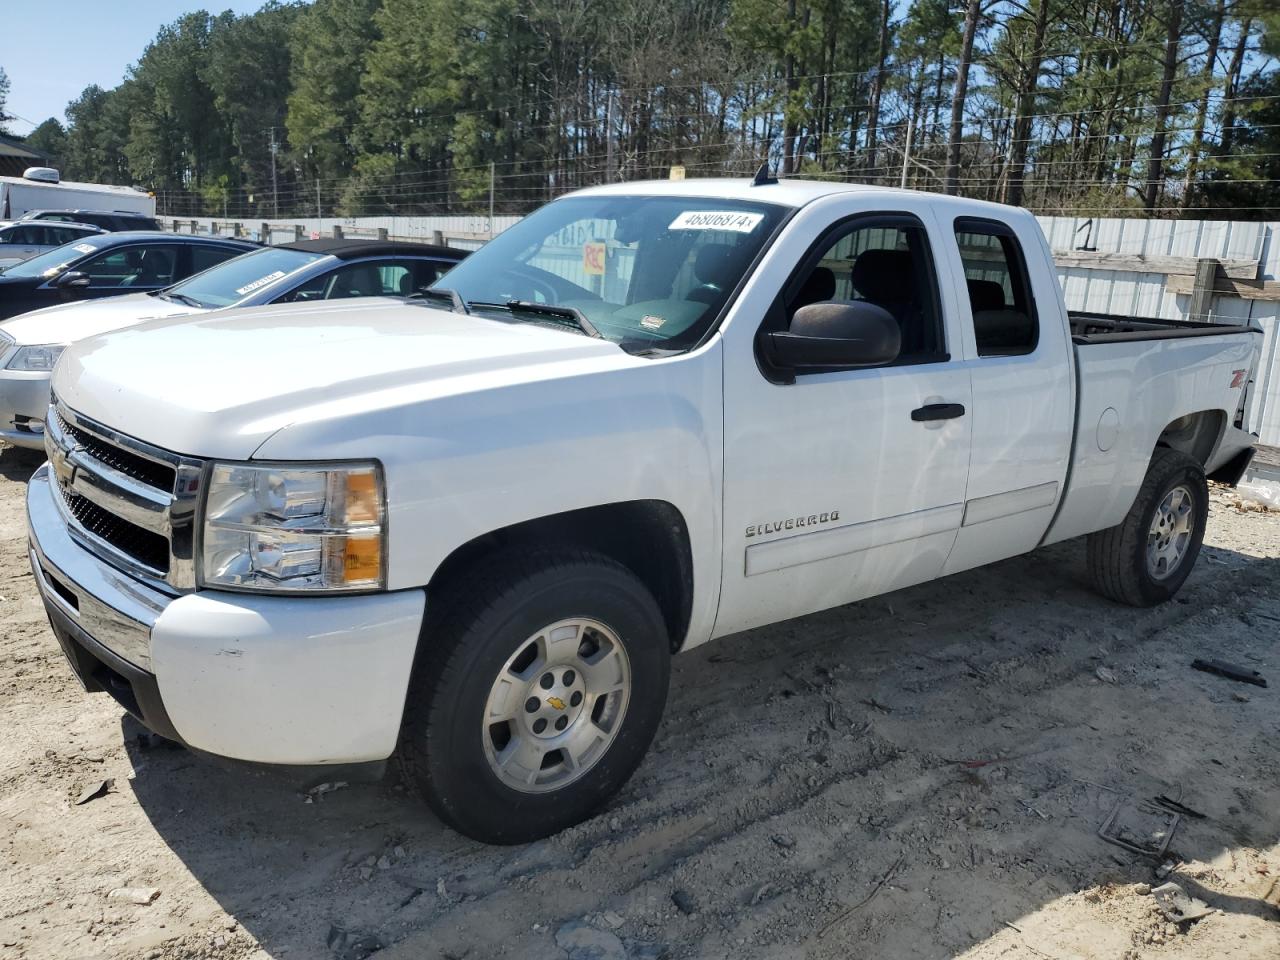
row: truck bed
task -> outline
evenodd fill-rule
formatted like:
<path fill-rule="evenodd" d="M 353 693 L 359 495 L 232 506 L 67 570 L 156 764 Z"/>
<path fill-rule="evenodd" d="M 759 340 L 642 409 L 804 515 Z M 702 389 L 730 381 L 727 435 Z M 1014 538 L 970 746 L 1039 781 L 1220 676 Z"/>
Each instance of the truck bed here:
<path fill-rule="evenodd" d="M 1073 342 L 1082 345 L 1098 343 L 1135 341 L 1258 332 L 1258 328 L 1243 324 L 1231 324 L 1182 320 L 1172 320 L 1080 311 L 1067 311 Z"/>

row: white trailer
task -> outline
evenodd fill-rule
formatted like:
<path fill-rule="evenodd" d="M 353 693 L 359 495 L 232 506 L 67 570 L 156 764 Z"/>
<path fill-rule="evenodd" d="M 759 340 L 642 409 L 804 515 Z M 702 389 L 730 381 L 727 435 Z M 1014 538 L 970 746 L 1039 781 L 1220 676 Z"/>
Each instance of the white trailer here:
<path fill-rule="evenodd" d="M 17 220 L 30 210 L 70 209 L 137 213 L 154 217 L 156 205 L 154 195 L 130 187 L 89 183 L 61 181 L 58 172 L 50 168 L 34 167 L 24 172 L 22 177 L 0 177 L 0 220 Z"/>

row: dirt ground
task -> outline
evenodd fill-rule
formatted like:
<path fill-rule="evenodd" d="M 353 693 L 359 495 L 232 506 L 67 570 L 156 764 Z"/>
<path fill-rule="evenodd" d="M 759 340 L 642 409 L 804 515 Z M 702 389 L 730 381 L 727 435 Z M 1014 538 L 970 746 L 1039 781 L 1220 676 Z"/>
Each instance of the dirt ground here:
<path fill-rule="evenodd" d="M 945 958 L 1267 958 L 1280 958 L 1280 513 L 1239 512 L 1225 493 L 1215 492 L 1209 537 L 1196 571 L 1176 602 L 1145 612 L 1112 605 L 1086 587 L 1082 544 L 1071 543 L 945 581 L 712 643 L 675 660 L 668 715 L 648 758 L 620 797 L 593 821 L 526 847 L 484 848 L 442 827 L 394 782 L 347 786 L 309 803 L 294 789 L 155 743 L 107 697 L 83 695 L 59 654 L 28 575 L 21 501 L 24 481 L 39 459 L 9 448 L 0 455 L 0 865 L 0 958 L 494 958 Z M 1163 794 L 1204 815 L 1182 817 L 1161 859 L 1102 841 L 1098 829 L 1117 805 L 1131 837 L 1149 839 L 1154 816 L 1142 803 Z M 1192 923 L 1169 923 L 1148 891 L 1169 879 L 1212 909 Z M 1270 677 L 1271 688 L 1248 686 L 1189 669 L 1195 656 L 1229 660 Z M 119 899 L 118 888 L 158 889 L 150 904 Z M 110 791 L 79 806 L 72 801 L 107 777 Z"/>

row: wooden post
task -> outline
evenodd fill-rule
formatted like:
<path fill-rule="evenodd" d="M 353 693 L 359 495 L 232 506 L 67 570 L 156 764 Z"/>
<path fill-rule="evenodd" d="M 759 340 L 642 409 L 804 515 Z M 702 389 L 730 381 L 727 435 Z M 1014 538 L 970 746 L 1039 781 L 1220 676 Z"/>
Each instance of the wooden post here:
<path fill-rule="evenodd" d="M 1188 310 L 1188 320 L 1203 322 L 1210 320 L 1215 294 L 1215 284 L 1219 266 L 1218 260 L 1213 258 L 1201 258 L 1197 260 L 1195 277 Z"/>
<path fill-rule="evenodd" d="M 304 227 L 300 224 L 295 224 L 294 229 L 294 235 L 295 241 L 301 241 L 304 237 Z"/>
<path fill-rule="evenodd" d="M 339 225 L 334 225 L 332 229 L 332 235 L 334 239 L 343 239 L 343 228 Z"/>
<path fill-rule="evenodd" d="M 383 241 L 388 240 L 388 232 L 387 228 L 380 227 L 376 229 L 376 239 Z"/>
<path fill-rule="evenodd" d="M 220 224 L 217 220 L 212 220 L 210 225 L 210 229 L 211 235 L 216 236 L 220 235 Z"/>
<path fill-rule="evenodd" d="M 432 244 L 439 246 L 445 246 L 445 241 L 442 230 L 433 230 L 432 235 Z"/>
<path fill-rule="evenodd" d="M 197 220 L 193 219 L 190 222 L 191 234 L 195 236 L 198 232 L 198 224 Z"/>
<path fill-rule="evenodd" d="M 180 221 L 175 217 L 172 222 L 172 232 L 176 233 L 180 233 Z"/>
<path fill-rule="evenodd" d="M 271 226 L 266 222 L 262 222 L 260 228 L 259 241 L 264 244 L 271 244 L 272 238 Z"/>
<path fill-rule="evenodd" d="M 240 222 L 233 222 L 232 227 L 232 236 L 236 238 L 240 238 L 241 234 L 242 226 Z"/>

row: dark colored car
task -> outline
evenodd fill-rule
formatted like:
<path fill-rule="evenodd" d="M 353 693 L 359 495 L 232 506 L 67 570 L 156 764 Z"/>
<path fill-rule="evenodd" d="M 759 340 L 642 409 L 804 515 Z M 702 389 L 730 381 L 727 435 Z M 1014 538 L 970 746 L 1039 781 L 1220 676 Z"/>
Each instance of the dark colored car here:
<path fill-rule="evenodd" d="M 258 247 L 255 243 L 228 238 L 187 236 L 156 232 L 121 232 L 89 236 L 4 268 L 0 273 L 0 319 L 74 299 L 105 297 L 157 290 Z"/>
<path fill-rule="evenodd" d="M 161 227 L 156 218 L 127 211 L 67 210 L 34 210 L 25 214 L 21 220 L 59 221 L 89 224 L 110 232 L 145 230 L 158 231 Z"/>

